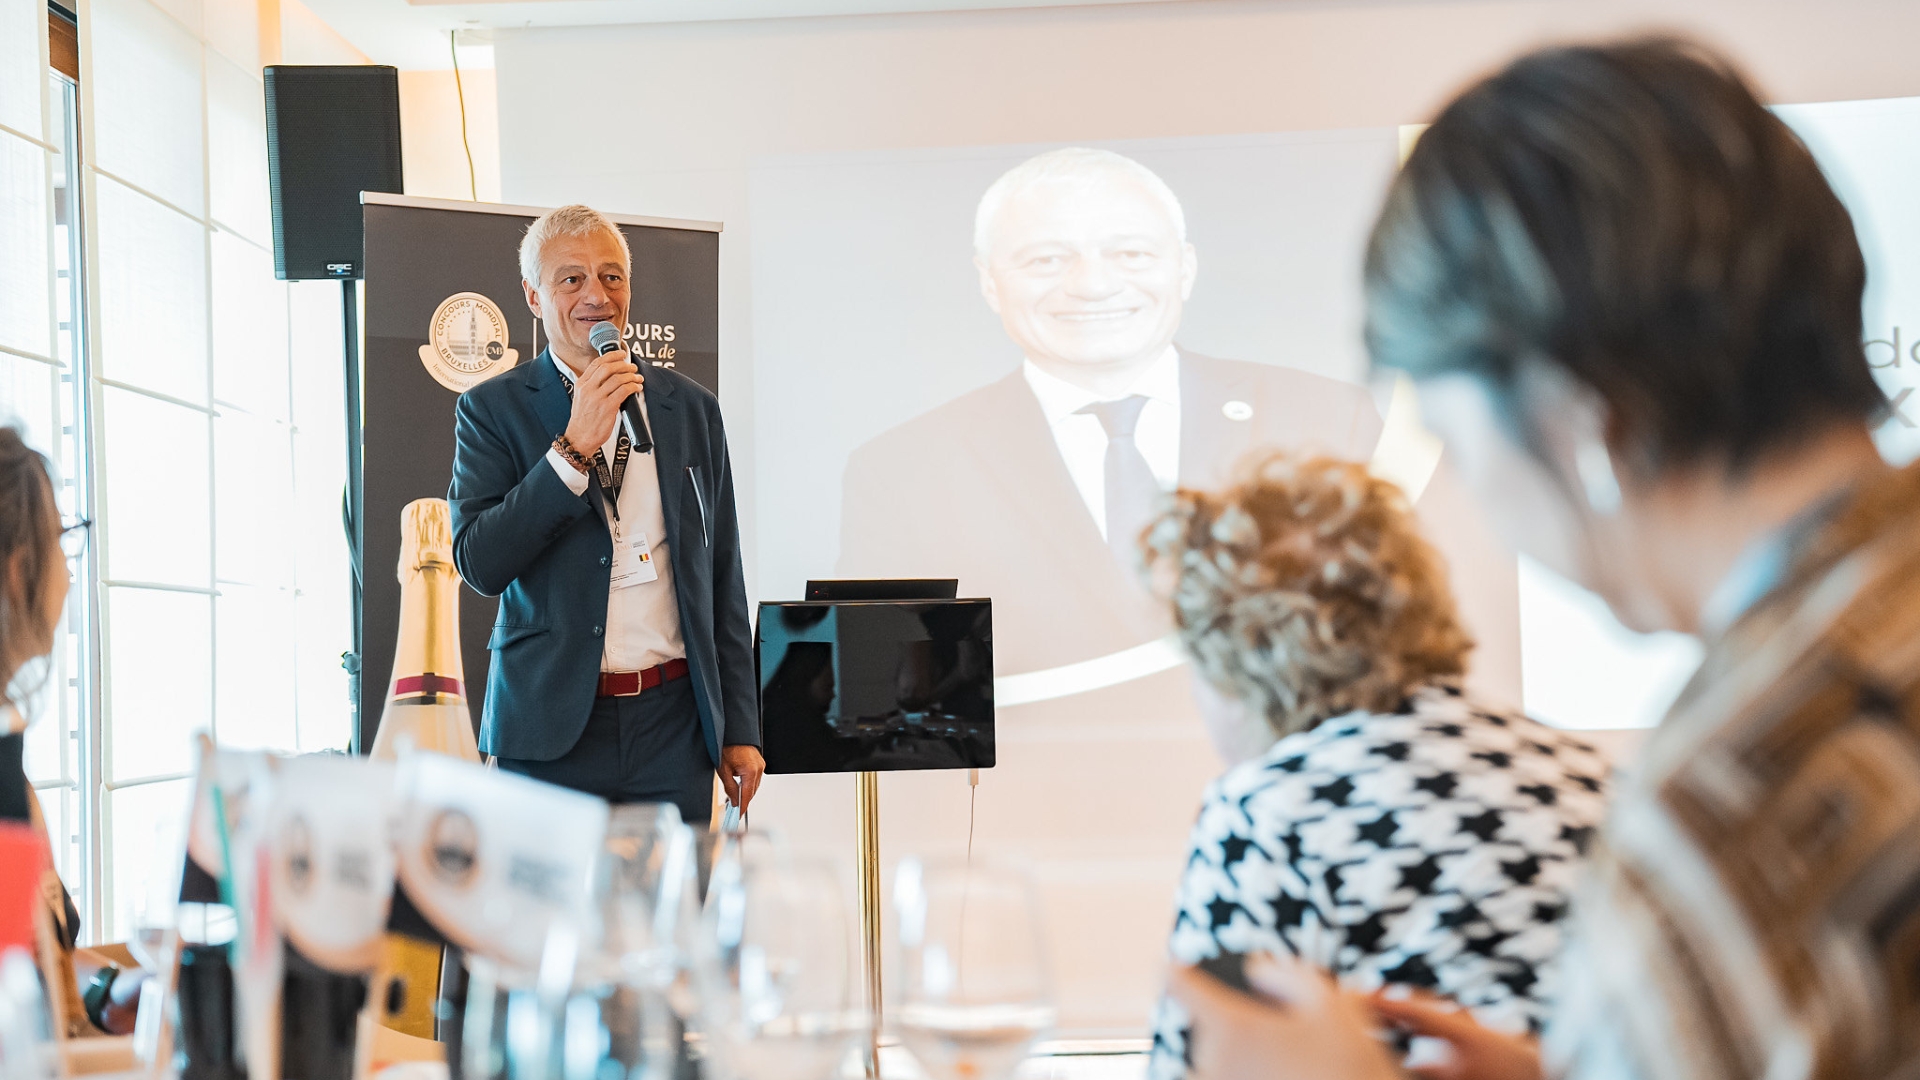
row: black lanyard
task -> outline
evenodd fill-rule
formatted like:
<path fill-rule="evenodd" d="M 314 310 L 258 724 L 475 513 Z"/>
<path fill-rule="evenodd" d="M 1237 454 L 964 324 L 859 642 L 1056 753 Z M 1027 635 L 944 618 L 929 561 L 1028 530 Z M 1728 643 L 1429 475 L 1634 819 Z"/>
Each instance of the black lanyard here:
<path fill-rule="evenodd" d="M 619 520 L 618 500 L 631 452 L 632 443 L 627 431 L 623 416 L 616 416 L 617 439 L 614 460 L 610 467 L 601 448 L 596 448 L 592 458 L 597 480 L 613 518 Z M 563 373 L 561 377 L 568 396 L 572 398 L 574 386 L 573 380 Z"/>

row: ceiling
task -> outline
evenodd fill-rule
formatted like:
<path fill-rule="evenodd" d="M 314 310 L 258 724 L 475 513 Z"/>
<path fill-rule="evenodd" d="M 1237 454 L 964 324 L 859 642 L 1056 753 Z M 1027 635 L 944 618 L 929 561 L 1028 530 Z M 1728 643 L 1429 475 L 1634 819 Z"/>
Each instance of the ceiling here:
<path fill-rule="evenodd" d="M 1161 2 L 1157 0 L 1052 0 L 1046 4 L 1022 0 L 305 0 L 316 15 L 374 61 L 410 70 L 451 67 L 447 34 L 452 30 L 473 31 L 461 35 L 461 64 L 469 64 L 467 44 L 485 41 L 484 30 L 499 28 L 722 21 L 1077 6 L 1122 3 Z M 488 63 L 487 50 L 475 52 L 474 60 Z"/>

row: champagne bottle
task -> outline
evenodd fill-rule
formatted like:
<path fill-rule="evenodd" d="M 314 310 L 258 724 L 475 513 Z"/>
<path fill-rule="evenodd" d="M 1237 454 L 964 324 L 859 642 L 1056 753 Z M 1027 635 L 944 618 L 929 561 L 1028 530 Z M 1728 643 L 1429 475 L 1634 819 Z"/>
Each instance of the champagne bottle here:
<path fill-rule="evenodd" d="M 392 760 L 404 751 L 435 752 L 473 762 L 481 761 L 464 690 L 464 670 L 459 640 L 459 594 L 463 583 L 452 560 L 450 509 L 444 498 L 417 499 L 403 507 L 398 575 L 401 586 L 401 609 L 390 688 L 371 752 L 375 760 Z M 440 995 L 443 956 L 440 945 L 389 932 L 374 983 L 380 1025 L 421 1038 L 434 1038 L 436 1002 Z"/>
<path fill-rule="evenodd" d="M 443 498 L 414 500 L 402 510 L 402 541 L 398 575 L 401 586 L 401 610 L 390 689 L 370 756 L 389 761 L 408 749 L 441 753 L 474 762 L 480 760 L 464 688 L 463 666 L 459 641 L 459 592 L 462 582 L 452 558 L 449 506 Z"/>

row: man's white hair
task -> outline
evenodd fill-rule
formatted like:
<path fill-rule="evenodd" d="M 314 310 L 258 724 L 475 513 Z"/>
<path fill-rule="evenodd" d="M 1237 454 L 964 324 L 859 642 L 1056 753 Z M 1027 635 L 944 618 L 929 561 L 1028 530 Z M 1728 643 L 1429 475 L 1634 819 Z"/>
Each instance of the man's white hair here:
<path fill-rule="evenodd" d="M 519 248 L 520 269 L 524 280 L 538 287 L 542 285 L 540 258 L 543 248 L 550 240 L 560 237 L 584 237 L 603 231 L 611 233 L 620 245 L 627 268 L 631 273 L 631 251 L 627 240 L 619 228 L 600 212 L 582 204 L 573 204 L 551 210 L 533 221 L 524 235 Z"/>
<path fill-rule="evenodd" d="M 1074 147 L 1049 151 L 1029 159 L 1005 173 L 983 194 L 976 212 L 974 238 L 975 255 L 983 261 L 989 258 L 993 226 L 1006 203 L 1019 193 L 1041 182 L 1065 182 L 1091 186 L 1102 181 L 1126 178 L 1138 182 L 1161 203 L 1169 217 L 1181 242 L 1186 241 L 1186 225 L 1182 208 L 1175 194 L 1158 175 L 1137 161 L 1108 150 Z"/>

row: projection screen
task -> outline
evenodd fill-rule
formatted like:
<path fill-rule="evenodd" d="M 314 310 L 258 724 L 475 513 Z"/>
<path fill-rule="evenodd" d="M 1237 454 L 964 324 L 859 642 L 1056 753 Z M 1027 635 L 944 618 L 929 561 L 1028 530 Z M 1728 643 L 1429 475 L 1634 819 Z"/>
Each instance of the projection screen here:
<path fill-rule="evenodd" d="M 1020 145 L 762 158 L 750 171 L 759 593 L 796 598 L 809 576 L 956 575 L 962 594 L 995 597 L 1001 765 L 983 777 L 975 806 L 962 775 L 892 776 L 883 787 L 883 845 L 890 856 L 962 849 L 1028 866 L 1040 881 L 1063 1027 L 1075 1034 L 1139 1034 L 1158 983 L 1187 825 L 1205 783 L 1221 769 L 1191 706 L 1186 670 L 1136 585 L 1102 542 L 1100 508 L 1074 461 L 1024 364 L 1018 303 L 989 303 L 996 284 L 976 266 L 976 209 L 998 176 L 1055 146 Z M 1476 689 L 1564 727 L 1629 730 L 1654 724 L 1697 660 L 1698 644 L 1680 635 L 1632 636 L 1591 595 L 1538 567 L 1505 559 L 1451 479 L 1420 447 L 1390 386 L 1367 386 L 1359 333 L 1359 272 L 1366 233 L 1410 129 L 1378 129 L 1092 143 L 1150 169 L 1177 203 L 1194 256 L 1190 292 L 1177 301 L 1116 287 L 1122 302 L 1177 321 L 1178 482 L 1213 482 L 1245 450 L 1275 442 L 1367 458 L 1418 493 L 1423 523 L 1449 559 L 1467 619 L 1478 637 Z M 1920 314 L 1907 309 L 1920 279 L 1920 212 L 1899 194 L 1920 170 L 1920 101 L 1799 105 L 1781 110 L 1814 148 L 1857 217 L 1873 271 L 1867 304 L 1869 351 L 1896 407 L 1881 435 L 1890 459 L 1908 460 L 1920 447 L 1905 394 L 1920 366 Z M 845 853 L 815 826 L 844 821 L 841 787 L 795 778 L 768 793 L 767 818 L 825 852 Z M 1068 213 L 1082 230 L 1142 208 L 1081 203 Z M 1084 318 L 1131 319 L 1088 302 Z"/>

